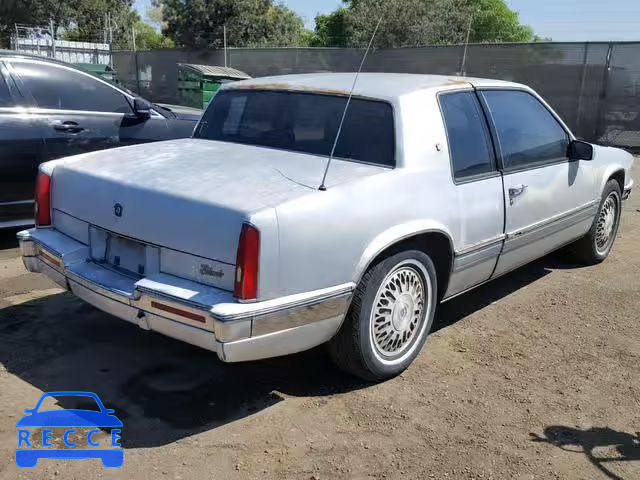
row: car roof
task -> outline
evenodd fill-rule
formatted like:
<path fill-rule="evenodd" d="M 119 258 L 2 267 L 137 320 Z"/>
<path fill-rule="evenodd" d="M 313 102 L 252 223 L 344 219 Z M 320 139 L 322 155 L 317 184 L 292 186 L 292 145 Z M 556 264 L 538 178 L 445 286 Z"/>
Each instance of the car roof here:
<path fill-rule="evenodd" d="M 98 75 L 95 75 L 84 69 L 79 67 L 79 64 L 68 63 L 50 57 L 46 57 L 38 55 L 4 49 L 0 49 L 0 60 L 6 57 L 19 58 L 49 63 L 62 66 L 93 77 L 131 97 L 139 96 L 139 94 L 126 91 L 123 85 L 117 85 Z"/>
<path fill-rule="evenodd" d="M 4 57 L 24 58 L 27 59 L 35 60 L 63 65 L 69 67 L 79 69 L 74 64 L 70 64 L 53 58 L 39 55 L 21 52 L 12 50 L 0 49 L 0 60 Z"/>
<path fill-rule="evenodd" d="M 502 87 L 522 87 L 522 85 L 506 81 L 457 76 L 393 73 L 360 73 L 353 92 L 357 96 L 392 100 L 399 97 L 419 90 L 430 89 L 438 91 L 458 87 L 472 86 L 481 87 L 493 86 Z M 344 95 L 349 94 L 354 83 L 355 73 L 314 73 L 264 77 L 230 83 L 222 87 L 226 89 L 242 89 L 302 91 L 308 92 Z"/>

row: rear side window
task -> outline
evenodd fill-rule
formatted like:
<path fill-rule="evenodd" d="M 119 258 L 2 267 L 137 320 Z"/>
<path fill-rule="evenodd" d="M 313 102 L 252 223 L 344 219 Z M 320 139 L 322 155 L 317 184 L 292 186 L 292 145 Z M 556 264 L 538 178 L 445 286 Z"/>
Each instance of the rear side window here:
<path fill-rule="evenodd" d="M 18 62 L 12 64 L 25 87 L 31 94 L 40 108 L 67 110 L 73 110 L 115 113 L 131 113 L 132 109 L 124 95 L 107 85 L 87 75 L 68 69 L 40 63 Z"/>
<path fill-rule="evenodd" d="M 195 134 L 199 138 L 269 147 L 318 155 L 328 156 L 331 152 L 346 103 L 346 97 L 332 95 L 283 91 L 250 91 L 229 89 L 221 91 L 214 97 Z M 355 98 L 350 103 L 334 157 L 387 166 L 395 166 L 395 151 L 393 110 L 390 104 L 380 101 Z"/>
<path fill-rule="evenodd" d="M 566 159 L 569 141 L 568 135 L 556 119 L 542 103 L 532 95 L 524 91 L 506 90 L 489 90 L 482 92 L 494 123 L 502 154 L 505 169 L 519 169 Z"/>
<path fill-rule="evenodd" d="M 13 100 L 7 84 L 0 70 L 0 107 L 8 107 L 13 106 Z"/>
<path fill-rule="evenodd" d="M 472 92 L 459 92 L 440 95 L 440 102 L 445 122 L 449 144 L 454 178 L 460 179 L 489 173 L 495 171 L 495 164 L 493 151 L 486 122 L 476 95 Z"/>

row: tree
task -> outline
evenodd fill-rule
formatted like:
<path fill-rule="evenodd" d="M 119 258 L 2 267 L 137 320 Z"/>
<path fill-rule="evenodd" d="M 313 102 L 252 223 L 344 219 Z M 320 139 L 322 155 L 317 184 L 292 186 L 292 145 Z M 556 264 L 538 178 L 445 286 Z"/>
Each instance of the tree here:
<path fill-rule="evenodd" d="M 49 32 L 56 37 L 82 41 L 104 41 L 105 17 L 107 13 L 111 15 L 115 48 L 122 48 L 126 46 L 131 26 L 138 17 L 132 8 L 133 0 L 1 0 L 0 13 L 0 40 L 6 45 L 16 23 L 34 26 L 48 27 L 52 20 L 54 27 L 54 32 Z"/>
<path fill-rule="evenodd" d="M 8 46 L 10 37 L 14 33 L 14 24 L 20 24 L 32 26 L 39 26 L 48 27 L 50 20 L 53 20 L 56 31 L 60 26 L 65 27 L 70 26 L 76 3 L 69 0 L 2 0 L 0 3 L 0 46 Z"/>
<path fill-rule="evenodd" d="M 517 12 L 510 10 L 504 0 L 347 0 L 344 7 L 327 16 L 318 16 L 316 24 L 316 35 L 322 38 L 319 32 L 330 31 L 333 38 L 343 37 L 342 42 L 336 42 L 331 46 L 363 46 L 367 44 L 378 20 L 382 16 L 383 20 L 376 38 L 376 47 L 413 47 L 431 45 L 465 43 L 471 20 L 471 29 L 469 38 L 471 42 L 522 42 L 535 40 L 531 27 L 520 25 Z"/>
<path fill-rule="evenodd" d="M 151 25 L 159 29 L 166 27 L 166 23 L 164 19 L 163 6 L 156 0 L 154 0 L 149 8 L 147 9 L 146 14 L 148 20 Z"/>
<path fill-rule="evenodd" d="M 533 30 L 528 26 L 520 24 L 518 13 L 509 9 L 504 0 L 470 0 L 468 3 L 472 17 L 472 25 L 470 41 L 475 43 L 488 42 L 530 42 L 536 39 Z"/>
<path fill-rule="evenodd" d="M 320 46 L 315 31 L 307 29 L 304 29 L 300 34 L 298 41 L 298 47 L 315 47 Z"/>
<path fill-rule="evenodd" d="M 223 30 L 226 25 L 228 45 L 239 47 L 296 46 L 304 32 L 303 20 L 295 13 L 281 4 L 274 4 L 272 0 L 191 0 L 187 2 L 183 0 L 158 0 L 158 4 L 162 6 L 166 26 L 162 31 L 178 45 L 202 48 L 221 48 L 223 44 Z"/>
<path fill-rule="evenodd" d="M 133 26 L 135 31 L 136 47 L 137 50 L 149 50 L 174 48 L 175 44 L 171 39 L 164 36 L 157 31 L 150 25 L 140 19 L 138 19 Z"/>
<path fill-rule="evenodd" d="M 336 47 L 343 46 L 347 40 L 349 27 L 348 18 L 349 11 L 345 8 L 339 8 L 333 12 L 325 15 L 319 15 L 315 17 L 315 41 L 313 46 L 322 47 Z"/>
<path fill-rule="evenodd" d="M 131 34 L 133 25 L 139 20 L 139 16 L 132 8 L 133 0 L 81 0 L 75 4 L 77 8 L 71 16 L 71 20 L 65 30 L 61 33 L 60 37 L 69 40 L 92 42 L 100 42 L 105 40 L 105 33 L 107 42 L 113 39 L 112 48 L 122 50 L 131 48 L 132 40 Z M 109 23 L 111 28 L 109 33 Z"/>
<path fill-rule="evenodd" d="M 305 31 L 303 19 L 296 13 L 292 10 L 282 5 L 271 5 L 268 9 L 263 20 L 265 24 L 265 36 L 257 42 L 256 46 L 298 46 L 301 37 Z"/>

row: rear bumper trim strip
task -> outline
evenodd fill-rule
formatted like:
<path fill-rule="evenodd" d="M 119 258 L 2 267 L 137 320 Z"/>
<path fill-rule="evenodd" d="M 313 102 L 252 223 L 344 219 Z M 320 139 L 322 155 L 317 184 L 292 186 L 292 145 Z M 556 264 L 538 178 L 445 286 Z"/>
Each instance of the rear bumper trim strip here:
<path fill-rule="evenodd" d="M 208 286 L 189 282 L 191 288 L 206 291 L 200 296 L 213 302 L 209 304 L 197 304 L 168 294 L 165 287 L 171 287 L 171 278 L 175 279 L 175 286 L 184 285 L 185 280 L 165 275 L 160 279 L 134 279 L 105 268 L 91 261 L 88 252 L 88 247 L 51 228 L 21 231 L 17 234 L 25 267 L 30 271 L 43 273 L 87 302 L 117 317 L 169 336 L 216 352 L 221 359 L 228 362 L 254 360 L 298 352 L 323 343 L 336 334 L 346 314 L 355 285 L 351 283 L 260 302 L 240 303 L 234 300 L 231 293 Z"/>

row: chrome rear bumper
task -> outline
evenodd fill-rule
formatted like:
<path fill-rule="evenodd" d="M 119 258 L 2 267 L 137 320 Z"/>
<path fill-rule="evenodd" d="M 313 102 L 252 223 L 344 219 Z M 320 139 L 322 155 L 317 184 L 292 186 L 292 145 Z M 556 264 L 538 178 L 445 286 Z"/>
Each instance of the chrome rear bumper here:
<path fill-rule="evenodd" d="M 144 278 L 133 278 L 91 260 L 88 246 L 76 241 L 52 228 L 38 228 L 22 231 L 17 234 L 25 267 L 31 272 L 41 272 L 62 287 L 99 309 L 149 330 L 216 352 L 221 360 L 231 362 L 254 360 L 294 353 L 308 349 L 328 341 L 338 330 L 346 313 L 355 285 L 349 284 L 255 303 L 238 303 L 230 292 L 162 273 L 151 274 Z"/>

